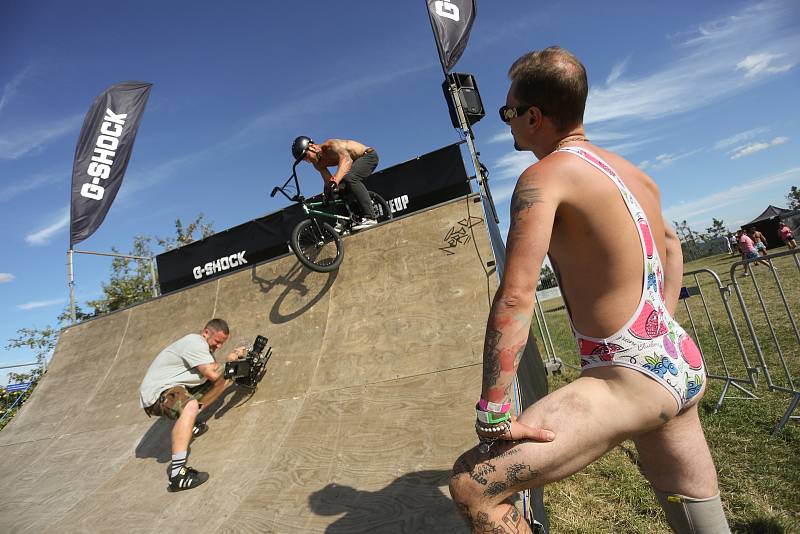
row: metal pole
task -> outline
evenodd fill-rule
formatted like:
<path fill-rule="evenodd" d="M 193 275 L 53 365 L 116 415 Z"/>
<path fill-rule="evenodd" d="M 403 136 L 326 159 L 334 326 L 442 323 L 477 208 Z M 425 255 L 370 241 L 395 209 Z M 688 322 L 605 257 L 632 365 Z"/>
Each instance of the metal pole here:
<path fill-rule="evenodd" d="M 76 309 L 75 305 L 74 284 L 73 259 L 73 250 L 71 247 L 68 251 L 68 284 L 69 288 L 70 310 L 70 316 L 71 322 L 73 325 L 76 321 Z"/>
<path fill-rule="evenodd" d="M 24 364 L 20 364 L 4 366 L 0 366 L 0 369 L 4 369 L 20 367 L 37 366 L 41 365 L 37 362 L 33 362 L 33 363 Z"/>
<path fill-rule="evenodd" d="M 153 298 L 158 297 L 158 289 L 156 281 L 156 272 L 154 262 L 156 261 L 151 256 L 150 261 L 150 268 L 152 288 L 153 294 Z"/>
<path fill-rule="evenodd" d="M 115 253 L 103 253 L 99 252 L 78 250 L 74 250 L 75 253 L 83 254 L 104 256 L 113 257 L 118 257 L 134 259 L 145 260 L 152 260 L 153 258 L 149 256 L 138 256 L 130 255 Z"/>
<path fill-rule="evenodd" d="M 454 81 L 454 77 L 449 74 L 447 79 L 451 96 L 459 119 L 460 126 L 465 136 L 468 148 L 476 175 L 479 179 L 479 189 L 486 200 L 496 224 L 500 222 L 491 195 L 487 181 L 474 144 L 472 132 L 465 115 L 460 97 L 460 93 Z"/>
<path fill-rule="evenodd" d="M 71 301 L 71 311 L 72 323 L 76 323 L 75 314 L 74 297 L 72 277 L 72 252 L 76 253 L 83 254 L 122 258 L 148 261 L 151 275 L 151 281 L 153 297 L 158 297 L 158 287 L 156 281 L 155 259 L 151 256 L 140 256 L 115 253 L 108 253 L 91 251 L 75 250 L 70 249 L 69 254 L 70 285 L 71 291 L 70 295 Z"/>

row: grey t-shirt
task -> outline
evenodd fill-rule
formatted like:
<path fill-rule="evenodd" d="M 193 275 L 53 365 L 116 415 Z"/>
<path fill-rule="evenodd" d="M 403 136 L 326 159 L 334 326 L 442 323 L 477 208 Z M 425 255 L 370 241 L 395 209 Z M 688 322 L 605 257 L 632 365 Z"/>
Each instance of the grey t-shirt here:
<path fill-rule="evenodd" d="M 191 387 L 201 385 L 207 380 L 196 368 L 197 366 L 215 362 L 206 340 L 200 334 L 189 334 L 173 343 L 161 351 L 151 364 L 140 387 L 140 401 L 143 408 L 153 405 L 158 399 L 161 392 L 172 387 L 180 385 Z"/>

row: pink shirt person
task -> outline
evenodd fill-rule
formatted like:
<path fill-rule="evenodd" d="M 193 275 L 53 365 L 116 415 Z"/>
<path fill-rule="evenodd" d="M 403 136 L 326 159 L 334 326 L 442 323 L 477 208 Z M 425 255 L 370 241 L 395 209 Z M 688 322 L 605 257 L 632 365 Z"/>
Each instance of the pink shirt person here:
<path fill-rule="evenodd" d="M 749 253 L 747 252 L 755 253 L 756 251 L 754 243 L 750 237 L 745 234 L 741 234 L 743 235 L 739 239 L 739 248 L 742 253 Z"/>

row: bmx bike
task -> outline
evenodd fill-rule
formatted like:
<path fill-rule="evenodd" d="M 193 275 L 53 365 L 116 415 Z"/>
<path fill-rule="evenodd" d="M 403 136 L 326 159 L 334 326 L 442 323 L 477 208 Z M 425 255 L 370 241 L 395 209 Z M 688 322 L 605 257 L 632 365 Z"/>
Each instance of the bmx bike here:
<path fill-rule="evenodd" d="M 292 230 L 289 244 L 292 251 L 303 265 L 316 272 L 325 273 L 334 271 L 341 265 L 344 255 L 344 247 L 342 236 L 351 233 L 353 227 L 358 221 L 357 216 L 347 201 L 334 192 L 331 199 L 325 197 L 308 199 L 301 194 L 296 171 L 298 161 L 293 165 L 292 174 L 282 186 L 273 188 L 269 197 L 273 197 L 279 192 L 292 202 L 297 202 L 307 217 L 299 222 Z M 377 193 L 368 191 L 378 223 L 392 219 L 392 212 L 387 202 Z M 290 195 L 287 190 L 293 180 L 296 194 Z M 323 218 L 338 223 L 339 230 L 327 222 Z"/>

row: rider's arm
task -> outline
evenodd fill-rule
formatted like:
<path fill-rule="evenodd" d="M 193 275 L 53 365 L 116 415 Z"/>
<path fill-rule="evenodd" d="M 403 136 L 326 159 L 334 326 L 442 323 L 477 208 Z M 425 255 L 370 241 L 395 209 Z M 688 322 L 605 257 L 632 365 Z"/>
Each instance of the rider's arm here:
<path fill-rule="evenodd" d="M 324 185 L 331 181 L 333 177 L 327 167 L 320 163 L 314 165 L 322 177 Z"/>
<path fill-rule="evenodd" d="M 683 261 L 681 245 L 676 232 L 668 222 L 664 219 L 666 257 L 664 263 L 664 293 L 665 303 L 668 311 L 671 315 L 675 313 L 679 296 L 683 271 Z"/>
<path fill-rule="evenodd" d="M 352 168 L 353 160 L 347 150 L 347 146 L 345 142 L 336 142 L 331 144 L 329 149 L 336 153 L 338 160 L 338 167 L 336 172 L 332 179 L 337 185 L 341 182 L 343 178 L 350 170 Z"/>

